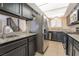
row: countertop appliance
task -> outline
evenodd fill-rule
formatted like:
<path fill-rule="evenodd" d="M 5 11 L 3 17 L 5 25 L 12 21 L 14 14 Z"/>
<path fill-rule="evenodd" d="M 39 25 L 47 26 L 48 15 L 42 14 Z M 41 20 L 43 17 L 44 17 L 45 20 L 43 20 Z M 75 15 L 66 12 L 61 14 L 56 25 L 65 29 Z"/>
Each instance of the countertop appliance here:
<path fill-rule="evenodd" d="M 72 24 L 79 23 L 79 9 L 75 10 L 70 16 L 70 24 Z"/>

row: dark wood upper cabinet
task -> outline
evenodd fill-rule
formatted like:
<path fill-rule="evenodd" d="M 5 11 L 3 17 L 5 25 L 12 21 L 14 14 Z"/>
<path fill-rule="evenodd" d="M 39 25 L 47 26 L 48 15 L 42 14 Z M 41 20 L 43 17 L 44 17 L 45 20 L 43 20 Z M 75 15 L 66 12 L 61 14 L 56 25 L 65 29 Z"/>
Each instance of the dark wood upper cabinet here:
<path fill-rule="evenodd" d="M 25 3 L 0 3 L 0 11 L 3 11 L 0 13 L 7 15 L 17 17 L 21 17 L 19 18 L 28 20 L 30 19 L 31 21 L 33 17 L 33 9 L 30 7 Z"/>
<path fill-rule="evenodd" d="M 4 3 L 3 6 L 3 8 L 7 11 L 17 15 L 21 14 L 20 13 L 20 4 L 18 3 Z"/>
<path fill-rule="evenodd" d="M 23 17 L 25 17 L 29 19 L 32 19 L 32 12 L 31 8 L 29 8 L 26 4 L 22 4 L 22 13 Z"/>
<path fill-rule="evenodd" d="M 79 24 L 79 16 L 78 18 L 79 14 L 79 9 L 75 10 L 70 14 L 70 21 L 69 25 L 74 25 Z"/>

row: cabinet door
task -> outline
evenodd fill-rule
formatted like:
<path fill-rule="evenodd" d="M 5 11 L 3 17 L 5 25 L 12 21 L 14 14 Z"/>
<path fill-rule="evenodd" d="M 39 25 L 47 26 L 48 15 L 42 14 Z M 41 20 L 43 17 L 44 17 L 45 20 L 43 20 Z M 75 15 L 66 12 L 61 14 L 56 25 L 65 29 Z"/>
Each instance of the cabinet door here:
<path fill-rule="evenodd" d="M 1 6 L 2 2 L 1 4 L 0 2 L 0 8 Z"/>
<path fill-rule="evenodd" d="M 51 40 L 54 40 L 54 32 L 51 32 Z"/>
<path fill-rule="evenodd" d="M 0 3 L 0 9 L 4 8 L 3 7 L 3 3 Z"/>
<path fill-rule="evenodd" d="M 51 40 L 52 40 L 53 35 L 52 32 L 48 32 L 48 39 Z"/>
<path fill-rule="evenodd" d="M 28 56 L 28 46 L 26 44 L 25 51 L 25 56 Z"/>
<path fill-rule="evenodd" d="M 63 33 L 63 44 L 65 51 L 66 55 L 68 55 L 68 38 L 67 34 Z"/>
<path fill-rule="evenodd" d="M 79 56 L 79 42 L 75 40 L 74 41 L 73 52 L 73 56 Z"/>
<path fill-rule="evenodd" d="M 25 40 L 23 39 L 21 40 L 16 41 L 8 43 L 7 43 L 1 46 L 0 47 L 0 55 L 2 55 L 14 49 L 15 49 L 20 46 L 25 44 Z"/>
<path fill-rule="evenodd" d="M 79 56 L 79 51 L 74 45 L 73 50 L 73 56 Z"/>
<path fill-rule="evenodd" d="M 32 19 L 32 12 L 30 8 L 25 4 L 23 4 L 23 16 L 27 18 Z"/>
<path fill-rule="evenodd" d="M 53 40 L 57 41 L 57 33 L 55 32 L 54 31 L 52 35 L 53 35 L 52 41 Z"/>
<path fill-rule="evenodd" d="M 69 46 L 68 49 L 68 53 L 71 57 L 72 55 L 72 43 L 70 41 L 68 45 Z"/>
<path fill-rule="evenodd" d="M 5 54 L 2 56 L 25 56 L 25 45 L 21 46 Z"/>
<path fill-rule="evenodd" d="M 30 41 L 32 42 L 29 42 L 29 56 L 33 56 L 35 53 L 34 45 L 34 41 Z"/>
<path fill-rule="evenodd" d="M 3 6 L 4 9 L 9 12 L 16 14 L 20 14 L 20 4 L 18 3 L 4 3 Z"/>
<path fill-rule="evenodd" d="M 70 37 L 69 36 L 68 43 L 68 55 L 72 56 L 73 48 L 73 39 Z"/>
<path fill-rule="evenodd" d="M 57 32 L 57 41 L 62 42 L 62 33 L 61 32 Z"/>
<path fill-rule="evenodd" d="M 68 37 L 67 34 L 63 33 L 63 39 L 64 49 L 67 49 L 67 44 L 68 46 L 67 42 L 68 43 L 67 39 L 68 41 Z"/>
<path fill-rule="evenodd" d="M 36 43 L 37 36 L 35 36 L 37 35 L 33 36 L 34 42 L 34 49 L 36 53 L 37 50 L 37 41 Z"/>

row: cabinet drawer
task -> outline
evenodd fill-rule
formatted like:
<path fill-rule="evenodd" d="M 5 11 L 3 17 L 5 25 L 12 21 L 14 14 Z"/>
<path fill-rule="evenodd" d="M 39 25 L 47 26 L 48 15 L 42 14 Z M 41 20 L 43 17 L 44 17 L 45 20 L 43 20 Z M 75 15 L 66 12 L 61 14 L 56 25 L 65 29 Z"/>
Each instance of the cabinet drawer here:
<path fill-rule="evenodd" d="M 79 41 L 78 43 L 75 39 L 74 41 L 74 45 L 79 51 Z"/>
<path fill-rule="evenodd" d="M 79 50 L 76 49 L 76 47 L 73 47 L 73 56 L 79 56 Z"/>
<path fill-rule="evenodd" d="M 28 39 L 29 42 L 33 40 L 34 38 L 34 36 L 32 36 L 28 38 L 29 40 Z"/>
<path fill-rule="evenodd" d="M 29 42 L 29 56 L 33 56 L 35 53 L 34 41 L 30 41 L 32 42 Z"/>
<path fill-rule="evenodd" d="M 2 46 L 0 46 L 0 55 L 4 54 L 11 50 L 16 48 L 26 43 L 27 42 L 23 39 L 18 41 L 17 41 L 6 44 Z"/>
<path fill-rule="evenodd" d="M 2 56 L 25 56 L 25 45 L 21 46 L 5 54 Z"/>

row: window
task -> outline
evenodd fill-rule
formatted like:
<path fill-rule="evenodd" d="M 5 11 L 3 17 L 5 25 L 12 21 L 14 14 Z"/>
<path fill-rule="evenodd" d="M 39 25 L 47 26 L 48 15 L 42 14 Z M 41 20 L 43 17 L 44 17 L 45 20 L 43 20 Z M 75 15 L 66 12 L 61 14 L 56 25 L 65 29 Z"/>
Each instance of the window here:
<path fill-rule="evenodd" d="M 52 20 L 51 21 L 50 23 L 51 27 L 62 27 L 62 20 L 59 18 L 55 18 Z"/>

